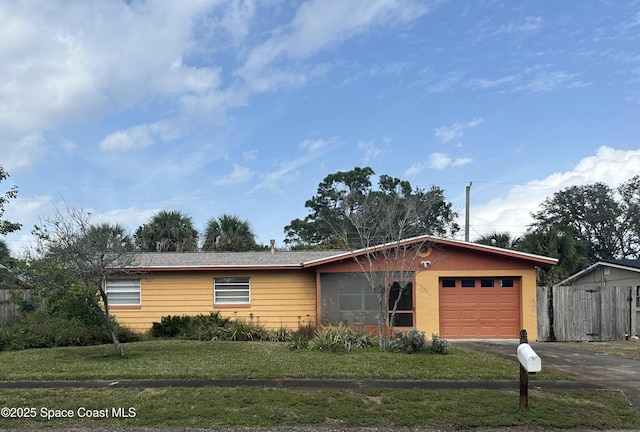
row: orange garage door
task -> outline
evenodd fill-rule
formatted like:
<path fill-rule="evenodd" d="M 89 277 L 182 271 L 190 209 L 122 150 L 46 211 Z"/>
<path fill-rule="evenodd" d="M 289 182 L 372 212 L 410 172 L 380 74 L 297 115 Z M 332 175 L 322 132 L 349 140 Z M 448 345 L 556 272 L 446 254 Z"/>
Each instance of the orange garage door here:
<path fill-rule="evenodd" d="M 444 338 L 518 338 L 520 327 L 520 295 L 519 278 L 465 278 L 461 279 L 443 278 L 440 282 L 439 294 L 440 308 L 440 335 Z"/>

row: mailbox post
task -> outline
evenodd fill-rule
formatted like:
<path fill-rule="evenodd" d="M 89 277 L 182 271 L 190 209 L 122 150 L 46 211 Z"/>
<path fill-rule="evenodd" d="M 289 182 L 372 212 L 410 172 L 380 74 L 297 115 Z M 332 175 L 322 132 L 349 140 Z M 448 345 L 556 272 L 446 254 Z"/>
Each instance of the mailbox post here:
<path fill-rule="evenodd" d="M 520 343 L 517 348 L 517 355 L 520 366 L 520 409 L 528 409 L 528 375 L 541 371 L 541 358 L 536 354 L 528 343 L 528 339 L 526 330 L 520 330 Z"/>

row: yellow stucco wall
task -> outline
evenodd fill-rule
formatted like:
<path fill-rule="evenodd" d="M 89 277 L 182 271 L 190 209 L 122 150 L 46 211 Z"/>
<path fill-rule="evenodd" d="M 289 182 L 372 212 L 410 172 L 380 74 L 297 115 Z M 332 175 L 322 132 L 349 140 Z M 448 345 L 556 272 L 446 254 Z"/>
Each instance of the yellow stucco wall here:
<path fill-rule="evenodd" d="M 315 324 L 316 304 L 315 271 L 296 271 L 270 270 L 266 271 L 249 271 L 223 272 L 203 271 L 157 272 L 141 277 L 141 306 L 136 308 L 111 307 L 111 311 L 120 323 L 141 332 L 149 329 L 153 322 L 159 322 L 162 317 L 168 315 L 189 315 L 206 314 L 213 311 L 220 311 L 223 316 L 252 320 L 274 330 L 283 325 L 293 330 L 310 322 Z M 416 273 L 415 306 L 415 323 L 417 328 L 428 335 L 439 332 L 439 277 L 520 277 L 521 327 L 527 329 L 530 341 L 537 339 L 536 292 L 536 274 L 534 269 L 526 270 L 433 270 L 429 269 Z M 213 305 L 213 281 L 215 277 L 250 277 L 251 291 L 251 304 L 219 307 Z"/>
<path fill-rule="evenodd" d="M 141 277 L 141 306 L 136 308 L 122 307 L 112 307 L 111 311 L 121 324 L 140 332 L 150 329 L 153 322 L 159 322 L 162 317 L 168 315 L 188 315 L 207 314 L 214 311 L 220 311 L 221 315 L 234 318 L 242 318 L 256 322 L 273 329 L 285 326 L 291 329 L 297 329 L 300 324 L 315 323 L 316 311 L 315 273 L 306 271 L 280 271 L 256 272 L 246 271 L 238 272 L 228 271 L 222 272 L 196 271 L 186 272 L 157 272 Z M 226 305 L 221 307 L 213 304 L 213 281 L 215 277 L 250 277 L 251 305 Z"/>
<path fill-rule="evenodd" d="M 536 272 L 534 268 L 530 270 L 510 270 L 504 274 L 495 270 L 451 271 L 434 271 L 426 270 L 416 274 L 415 307 L 415 323 L 417 328 L 429 335 L 433 333 L 439 333 L 439 278 L 443 277 L 447 278 L 462 277 L 494 277 L 498 276 L 519 277 L 521 281 L 520 293 L 521 309 L 520 318 L 521 328 L 526 329 L 530 340 L 537 340 L 536 286 Z"/>

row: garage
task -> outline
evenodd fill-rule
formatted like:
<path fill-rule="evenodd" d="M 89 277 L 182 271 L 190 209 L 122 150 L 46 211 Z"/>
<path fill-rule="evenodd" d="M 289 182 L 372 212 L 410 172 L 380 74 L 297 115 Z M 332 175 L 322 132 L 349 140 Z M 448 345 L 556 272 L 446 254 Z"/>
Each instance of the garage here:
<path fill-rule="evenodd" d="M 490 277 L 470 278 L 440 278 L 439 297 L 440 335 L 445 338 L 518 338 L 520 329 L 520 283 L 519 278 L 511 277 Z"/>

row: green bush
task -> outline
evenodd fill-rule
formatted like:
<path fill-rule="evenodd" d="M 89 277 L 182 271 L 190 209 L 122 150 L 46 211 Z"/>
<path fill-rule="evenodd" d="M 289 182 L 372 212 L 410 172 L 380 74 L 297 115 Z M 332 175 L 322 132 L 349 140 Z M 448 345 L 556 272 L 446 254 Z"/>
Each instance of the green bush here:
<path fill-rule="evenodd" d="M 424 332 L 418 330 L 413 327 L 408 333 L 404 333 L 400 331 L 396 331 L 395 337 L 390 341 L 387 347 L 389 351 L 396 353 L 405 353 L 407 354 L 421 352 L 425 351 L 427 347 L 426 340 Z"/>
<path fill-rule="evenodd" d="M 88 288 L 84 286 L 75 284 L 71 286 L 67 289 L 50 296 L 45 303 L 46 307 L 45 310 L 49 315 L 72 321 L 77 321 L 89 327 L 104 327 L 104 320 L 101 308 L 100 299 L 92 288 Z"/>
<path fill-rule="evenodd" d="M 278 329 L 273 331 L 267 331 L 268 340 L 274 342 L 288 342 L 292 341 L 294 337 L 292 332 L 286 326 L 282 326 Z"/>
<path fill-rule="evenodd" d="M 340 351 L 350 351 L 354 349 L 367 349 L 377 345 L 378 341 L 377 337 L 363 328 L 354 329 L 341 325 L 325 327 L 320 330 L 316 330 L 316 335 L 308 344 L 308 348 L 316 350 L 323 350 L 335 352 Z"/>
<path fill-rule="evenodd" d="M 432 342 L 430 347 L 430 351 L 434 353 L 444 355 L 449 354 L 450 350 L 450 345 L 448 340 L 440 338 L 438 334 L 432 334 Z"/>
<path fill-rule="evenodd" d="M 162 338 L 176 338 L 192 340 L 227 340 L 231 341 L 276 340 L 286 341 L 290 332 L 282 329 L 275 332 L 269 332 L 262 325 L 241 319 L 232 320 L 228 318 L 221 317 L 219 312 L 211 312 L 210 314 L 171 316 L 162 317 L 160 323 L 154 322 L 150 331 L 151 336 Z"/>
<path fill-rule="evenodd" d="M 315 336 L 318 327 L 311 323 L 308 323 L 304 325 L 300 324 L 297 330 L 293 334 L 293 339 L 299 338 L 303 338 L 310 342 Z"/>
<path fill-rule="evenodd" d="M 240 319 L 230 321 L 229 326 L 223 331 L 223 339 L 233 341 L 254 341 L 269 340 L 269 333 L 261 325 Z"/>
<path fill-rule="evenodd" d="M 151 336 L 159 338 L 177 338 L 193 340 L 207 340 L 222 339 L 224 334 L 230 323 L 230 319 L 221 317 L 219 312 L 213 312 L 209 314 L 175 316 L 170 315 L 162 317 L 160 323 L 154 322 L 150 331 Z"/>
<path fill-rule="evenodd" d="M 301 350 L 308 349 L 309 347 L 309 341 L 306 337 L 302 336 L 295 336 L 289 343 L 288 345 L 291 350 Z"/>
<path fill-rule="evenodd" d="M 44 348 L 66 346 L 82 346 L 112 343 L 111 337 L 103 324 L 90 326 L 77 319 L 68 319 L 56 316 L 52 316 L 42 311 L 37 311 L 26 315 L 18 321 L 0 330 L 0 350 L 20 350 L 34 348 Z M 140 336 L 132 331 L 120 326 L 113 319 L 112 324 L 121 343 L 139 340 Z"/>

